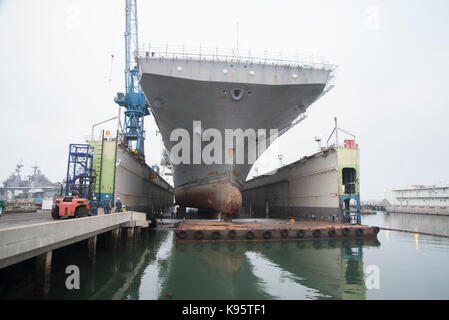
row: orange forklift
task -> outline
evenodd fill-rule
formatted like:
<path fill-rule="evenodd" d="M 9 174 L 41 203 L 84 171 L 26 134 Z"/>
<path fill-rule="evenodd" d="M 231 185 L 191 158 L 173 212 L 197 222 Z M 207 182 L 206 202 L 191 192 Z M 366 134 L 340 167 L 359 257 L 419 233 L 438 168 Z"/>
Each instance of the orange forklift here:
<path fill-rule="evenodd" d="M 61 184 L 61 194 L 54 202 L 51 213 L 52 219 L 59 219 L 62 217 L 72 217 L 77 218 L 89 216 L 91 208 L 89 201 L 93 194 L 93 189 L 95 185 L 95 175 L 93 175 L 92 165 L 93 161 L 94 148 L 88 144 L 71 144 L 69 148 L 69 157 L 67 171 L 67 176 L 65 186 L 65 196 L 63 196 L 63 188 Z"/>
<path fill-rule="evenodd" d="M 79 196 L 69 196 L 71 195 L 65 197 L 56 199 L 53 206 L 51 213 L 53 219 L 58 219 L 62 217 L 74 217 L 76 218 L 89 216 L 90 208 L 89 200 L 85 198 L 79 198 Z"/>

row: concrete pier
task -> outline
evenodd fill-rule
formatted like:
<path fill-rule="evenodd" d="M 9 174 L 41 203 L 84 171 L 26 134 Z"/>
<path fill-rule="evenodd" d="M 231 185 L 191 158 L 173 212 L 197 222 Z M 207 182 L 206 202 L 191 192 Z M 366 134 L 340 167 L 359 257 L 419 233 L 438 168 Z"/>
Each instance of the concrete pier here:
<path fill-rule="evenodd" d="M 147 222 L 145 213 L 141 213 L 129 211 L 115 214 L 96 216 L 74 219 L 64 219 L 56 221 L 48 221 L 31 224 L 17 225 L 13 227 L 0 228 L 0 269 L 8 266 L 52 251 L 52 250 L 95 237 L 100 234 L 121 228 L 149 227 Z M 95 256 L 96 240 L 89 240 L 90 255 Z"/>

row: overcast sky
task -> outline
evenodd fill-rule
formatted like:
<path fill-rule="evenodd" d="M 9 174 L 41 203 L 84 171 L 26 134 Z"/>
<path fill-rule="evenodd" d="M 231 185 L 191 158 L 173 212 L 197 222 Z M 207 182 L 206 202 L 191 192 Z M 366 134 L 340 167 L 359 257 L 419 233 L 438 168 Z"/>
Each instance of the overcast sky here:
<path fill-rule="evenodd" d="M 375 0 L 211 1 L 159 1 L 139 0 L 140 41 L 181 45 L 234 47 L 237 39 L 236 25 L 239 21 L 239 47 L 252 49 L 310 53 L 324 56 L 339 67 L 335 88 L 308 109 L 308 118 L 281 138 L 278 145 L 279 153 L 283 154 L 285 165 L 317 150 L 313 137 L 320 133 L 326 140 L 333 127 L 333 117 L 337 116 L 341 127 L 355 134 L 361 149 L 361 200 L 382 199 L 385 188 L 415 184 L 449 183 L 448 159 L 449 79 L 449 0 Z M 83 143 L 91 131 L 91 124 L 116 116 L 118 109 L 112 100 L 117 91 L 123 91 L 124 47 L 124 0 L 0 0 L 0 134 L 1 140 L 0 181 L 6 179 L 22 158 L 25 166 L 23 173 L 29 175 L 35 162 L 52 181 L 61 181 L 65 174 L 69 143 Z M 146 121 L 147 129 L 146 152 L 147 162 L 154 164 L 160 162 L 160 140 L 155 135 L 156 127 L 149 116 Z M 271 167 L 280 164 L 276 155 L 271 155 Z M 116 131 L 116 122 L 102 127 Z M 110 83 L 111 54 L 115 55 Z"/>

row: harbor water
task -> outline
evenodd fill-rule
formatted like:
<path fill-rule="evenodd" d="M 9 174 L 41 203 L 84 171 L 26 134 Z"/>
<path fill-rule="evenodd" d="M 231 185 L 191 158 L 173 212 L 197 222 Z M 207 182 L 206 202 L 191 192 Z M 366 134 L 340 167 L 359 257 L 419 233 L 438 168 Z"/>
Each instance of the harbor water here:
<path fill-rule="evenodd" d="M 381 230 L 377 240 L 326 240 L 255 242 L 182 243 L 176 242 L 174 231 L 146 231 L 132 250 L 124 242 L 119 250 L 114 250 L 99 242 L 95 265 L 88 262 L 86 249 L 81 244 L 53 251 L 51 290 L 46 299 L 195 299 L 385 299 L 449 299 L 449 271 L 449 238 Z M 449 235 L 449 217 L 394 214 L 388 215 L 380 212 L 375 215 L 363 216 L 363 224 Z M 33 295 L 33 268 L 30 262 L 7 272 L 21 272 L 26 275 L 19 281 L 11 280 L 14 285 L 8 285 L 3 271 L 0 298 L 7 299 L 40 298 Z M 70 290 L 66 289 L 66 269 L 70 264 L 80 268 L 80 290 Z"/>

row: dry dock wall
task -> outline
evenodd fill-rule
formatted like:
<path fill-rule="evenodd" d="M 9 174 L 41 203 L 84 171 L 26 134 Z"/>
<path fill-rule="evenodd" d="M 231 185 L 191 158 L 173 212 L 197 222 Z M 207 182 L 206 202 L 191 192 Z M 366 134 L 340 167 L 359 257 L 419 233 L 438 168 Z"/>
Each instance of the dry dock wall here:
<path fill-rule="evenodd" d="M 314 216 L 319 220 L 331 220 L 342 221 L 346 210 L 356 213 L 360 208 L 359 177 L 359 150 L 355 148 L 335 148 L 331 147 L 309 157 L 304 158 L 280 169 L 274 175 L 264 175 L 246 182 L 243 192 L 243 206 L 239 213 L 239 217 L 295 217 L 309 219 Z M 352 201 L 353 207 L 349 207 Z"/>
<path fill-rule="evenodd" d="M 117 152 L 116 174 L 115 187 L 115 197 L 119 197 L 126 208 L 133 211 L 146 212 L 160 211 L 174 205 L 174 191 L 172 187 L 154 171 L 142 160 L 125 147 L 119 144 Z"/>
<path fill-rule="evenodd" d="M 148 213 L 156 211 L 161 211 L 173 205 L 174 201 L 174 189 L 150 167 L 146 164 L 144 160 L 130 150 L 125 146 L 117 142 L 115 138 L 104 138 L 103 141 L 88 141 L 94 148 L 94 159 L 93 166 L 96 176 L 95 194 L 100 203 L 103 203 L 107 194 L 114 204 L 119 197 L 125 209 L 135 211 Z"/>

